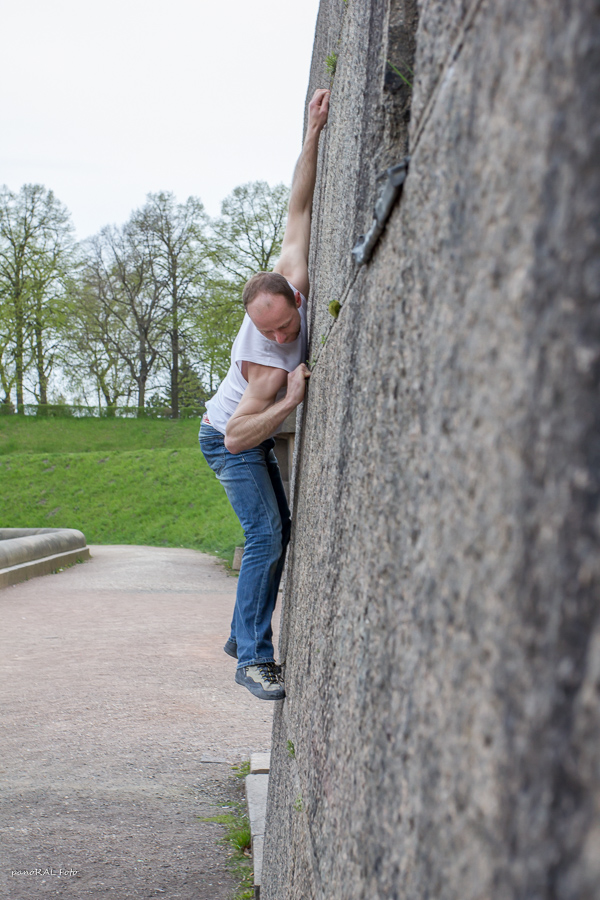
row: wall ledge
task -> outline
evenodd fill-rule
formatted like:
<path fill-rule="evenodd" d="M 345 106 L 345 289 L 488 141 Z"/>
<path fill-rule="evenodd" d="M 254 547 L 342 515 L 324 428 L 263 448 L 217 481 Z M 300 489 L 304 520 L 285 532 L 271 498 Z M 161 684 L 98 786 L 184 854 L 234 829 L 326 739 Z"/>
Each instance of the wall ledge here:
<path fill-rule="evenodd" d="M 74 529 L 46 528 L 0 528 L 0 588 L 16 584 L 34 577 L 52 573 L 58 569 L 90 558 L 90 553 L 83 533 Z"/>

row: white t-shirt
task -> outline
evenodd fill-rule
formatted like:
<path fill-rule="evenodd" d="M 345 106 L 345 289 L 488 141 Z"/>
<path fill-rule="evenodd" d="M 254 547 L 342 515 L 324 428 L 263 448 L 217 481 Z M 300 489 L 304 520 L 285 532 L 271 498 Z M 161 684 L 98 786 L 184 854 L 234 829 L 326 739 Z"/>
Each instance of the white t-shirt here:
<path fill-rule="evenodd" d="M 301 363 L 306 361 L 307 343 L 306 300 L 302 294 L 299 310 L 301 322 L 300 333 L 294 342 L 280 344 L 263 336 L 246 313 L 232 348 L 231 355 L 231 364 L 227 374 L 216 393 L 207 403 L 207 412 L 211 426 L 225 435 L 227 423 L 235 411 L 248 385 L 240 370 L 243 361 L 279 368 L 291 372 Z M 282 387 L 275 400 L 280 400 L 285 396 L 286 388 Z"/>

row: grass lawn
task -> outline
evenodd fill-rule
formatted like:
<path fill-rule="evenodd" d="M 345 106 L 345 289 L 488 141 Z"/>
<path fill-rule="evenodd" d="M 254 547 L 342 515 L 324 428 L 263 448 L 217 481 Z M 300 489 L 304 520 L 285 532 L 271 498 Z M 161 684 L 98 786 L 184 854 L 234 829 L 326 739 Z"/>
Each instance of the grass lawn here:
<path fill-rule="evenodd" d="M 117 418 L 113 419 L 81 418 L 39 418 L 32 416 L 12 416 L 0 416 L 0 456 L 13 453 L 49 453 L 82 452 L 98 450 L 134 450 L 141 449 L 198 448 L 199 419 L 165 420 Z"/>
<path fill-rule="evenodd" d="M 70 527 L 82 530 L 88 543 L 137 544 L 193 548 L 216 554 L 231 561 L 234 547 L 243 543 L 243 533 L 220 485 L 202 457 L 197 440 L 198 420 L 168 421 L 154 420 L 48 419 L 8 416 L 0 418 L 0 527 Z"/>

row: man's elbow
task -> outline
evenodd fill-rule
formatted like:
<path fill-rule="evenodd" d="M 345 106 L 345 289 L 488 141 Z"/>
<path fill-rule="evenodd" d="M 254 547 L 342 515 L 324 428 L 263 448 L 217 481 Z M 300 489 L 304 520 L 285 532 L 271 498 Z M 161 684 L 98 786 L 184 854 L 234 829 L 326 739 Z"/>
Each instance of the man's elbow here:
<path fill-rule="evenodd" d="M 240 453 L 244 448 L 240 442 L 240 440 L 226 430 L 224 441 L 225 448 L 233 455 Z"/>
<path fill-rule="evenodd" d="M 224 447 L 231 453 L 236 455 L 239 451 L 235 439 L 231 437 L 226 434 L 224 440 Z"/>

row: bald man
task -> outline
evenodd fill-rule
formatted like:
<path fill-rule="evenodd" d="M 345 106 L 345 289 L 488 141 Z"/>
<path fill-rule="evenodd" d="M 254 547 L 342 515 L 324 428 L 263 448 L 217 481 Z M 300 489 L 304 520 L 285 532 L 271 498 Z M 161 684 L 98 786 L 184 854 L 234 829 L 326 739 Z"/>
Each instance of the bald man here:
<path fill-rule="evenodd" d="M 271 624 L 290 533 L 290 513 L 274 451 L 274 436 L 286 418 L 304 398 L 306 381 L 310 374 L 305 364 L 307 347 L 306 300 L 309 291 L 308 262 L 312 207 L 320 134 L 327 121 L 330 91 L 319 88 L 309 104 L 307 133 L 294 174 L 281 256 L 273 272 L 256 274 L 246 284 L 242 295 L 246 314 L 232 348 L 230 371 L 210 401 L 200 429 L 200 445 L 204 456 L 223 486 L 245 533 L 245 544 L 230 635 L 223 650 L 238 661 L 235 680 L 261 699 L 274 700 L 285 697 L 282 669 L 275 663 Z"/>

